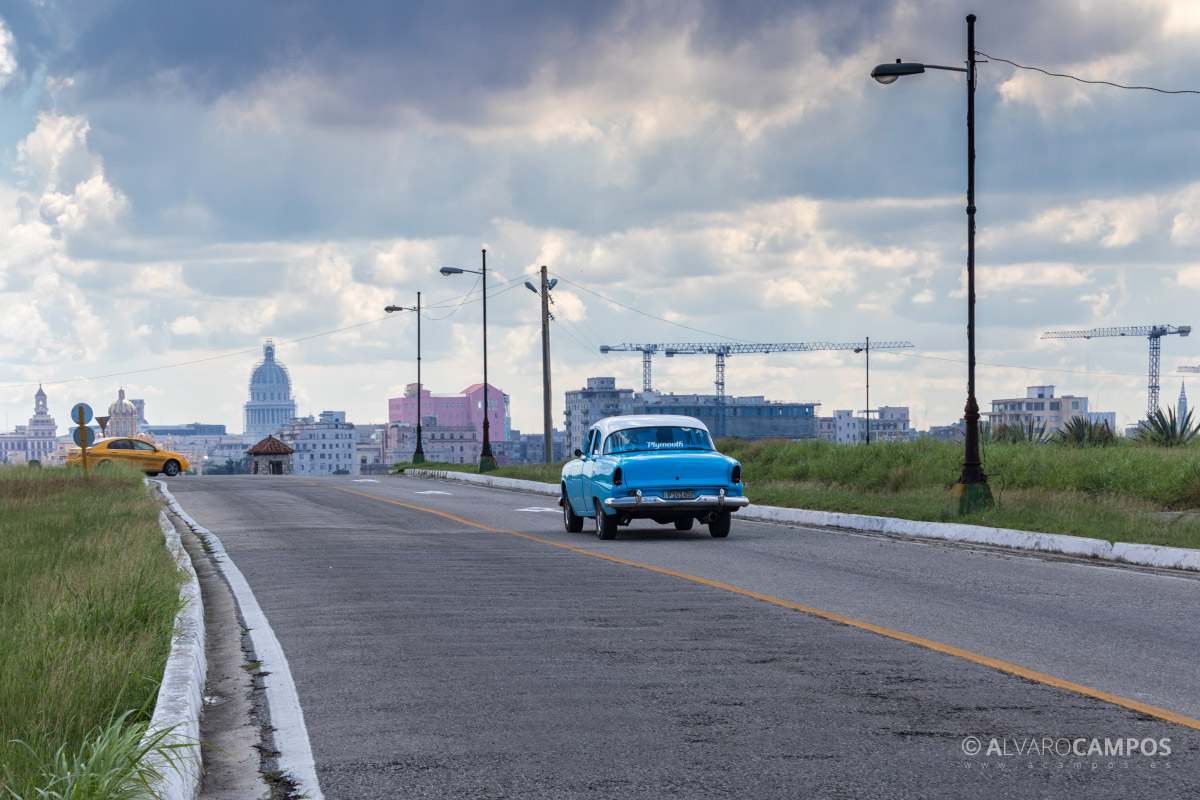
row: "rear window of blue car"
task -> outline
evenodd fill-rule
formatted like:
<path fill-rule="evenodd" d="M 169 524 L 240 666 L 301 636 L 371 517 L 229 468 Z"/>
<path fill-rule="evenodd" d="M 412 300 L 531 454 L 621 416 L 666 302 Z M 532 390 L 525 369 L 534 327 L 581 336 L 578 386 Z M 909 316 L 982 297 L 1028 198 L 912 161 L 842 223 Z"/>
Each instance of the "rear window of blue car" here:
<path fill-rule="evenodd" d="M 602 448 L 605 454 L 632 452 L 668 452 L 680 450 L 714 450 L 713 444 L 707 432 L 699 428 L 668 426 L 654 426 L 656 427 L 634 428 L 615 431 L 608 436 Z"/>

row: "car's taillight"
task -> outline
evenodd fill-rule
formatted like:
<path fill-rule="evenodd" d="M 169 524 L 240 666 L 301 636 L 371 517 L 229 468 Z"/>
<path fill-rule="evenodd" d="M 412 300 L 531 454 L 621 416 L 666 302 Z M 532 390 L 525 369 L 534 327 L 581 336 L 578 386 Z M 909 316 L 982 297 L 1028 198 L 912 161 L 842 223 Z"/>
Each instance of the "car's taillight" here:
<path fill-rule="evenodd" d="M 613 485 L 618 486 L 622 485 L 623 481 L 623 477 L 622 468 L 618 467 L 615 471 L 613 477 Z"/>
<path fill-rule="evenodd" d="M 731 475 L 731 479 L 732 483 L 737 484 L 741 483 L 741 469 L 740 464 L 733 466 Z"/>

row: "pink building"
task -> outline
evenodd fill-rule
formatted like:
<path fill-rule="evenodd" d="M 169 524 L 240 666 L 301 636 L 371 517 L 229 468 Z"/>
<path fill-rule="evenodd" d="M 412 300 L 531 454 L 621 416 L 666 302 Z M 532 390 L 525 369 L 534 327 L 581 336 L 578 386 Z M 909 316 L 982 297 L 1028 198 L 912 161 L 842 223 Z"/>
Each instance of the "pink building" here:
<path fill-rule="evenodd" d="M 468 387 L 458 394 L 434 394 L 426 389 L 422 391 L 421 400 L 422 426 L 427 427 L 446 427 L 474 425 L 478 438 L 482 441 L 484 384 L 480 383 Z M 494 441 L 508 441 L 511 424 L 509 410 L 509 396 L 490 383 L 488 387 L 489 421 L 489 440 Z M 417 383 L 407 385 L 404 398 L 389 398 L 389 423 L 417 424 Z"/>

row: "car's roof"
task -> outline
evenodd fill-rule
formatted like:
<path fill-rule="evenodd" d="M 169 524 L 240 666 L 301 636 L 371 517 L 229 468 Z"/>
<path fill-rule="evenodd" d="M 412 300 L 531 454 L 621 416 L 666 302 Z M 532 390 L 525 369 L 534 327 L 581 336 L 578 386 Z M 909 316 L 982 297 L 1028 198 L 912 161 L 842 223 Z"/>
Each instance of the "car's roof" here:
<path fill-rule="evenodd" d="M 603 418 L 592 426 L 600 430 L 602 436 L 607 436 L 614 431 L 627 429 L 665 426 L 698 428 L 708 432 L 707 427 L 698 419 L 690 416 L 670 415 L 634 415 L 618 416 Z"/>

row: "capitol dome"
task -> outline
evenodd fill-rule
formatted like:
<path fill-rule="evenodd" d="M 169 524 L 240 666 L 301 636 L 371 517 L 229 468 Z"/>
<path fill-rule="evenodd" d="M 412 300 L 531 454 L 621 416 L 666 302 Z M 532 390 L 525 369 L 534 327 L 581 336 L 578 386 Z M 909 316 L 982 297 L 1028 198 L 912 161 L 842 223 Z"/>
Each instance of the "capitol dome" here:
<path fill-rule="evenodd" d="M 290 395 L 291 382 L 289 373 L 285 367 L 274 360 L 274 346 L 269 339 L 264 348 L 264 360 L 253 370 L 250 383 L 251 399 L 255 400 L 255 390 L 282 387 L 285 394 Z"/>
<path fill-rule="evenodd" d="M 246 433 L 264 436 L 274 435 L 279 427 L 296 416 L 295 403 L 291 396 L 291 378 L 286 367 L 275 360 L 275 346 L 269 338 L 264 345 L 264 358 L 252 371 L 249 387 L 249 400 L 244 407 L 244 429 Z"/>

